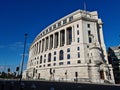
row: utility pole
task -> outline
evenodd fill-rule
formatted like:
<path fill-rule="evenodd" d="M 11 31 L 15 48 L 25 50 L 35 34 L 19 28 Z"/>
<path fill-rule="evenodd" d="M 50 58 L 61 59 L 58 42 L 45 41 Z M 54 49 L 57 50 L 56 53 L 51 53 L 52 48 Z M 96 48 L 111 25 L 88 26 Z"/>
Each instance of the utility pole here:
<path fill-rule="evenodd" d="M 24 62 L 25 52 L 26 45 L 27 35 L 29 34 L 24 34 L 25 36 L 24 47 L 23 51 L 23 55 L 21 67 L 20 79 L 20 83 L 21 82 L 23 70 L 23 66 Z"/>

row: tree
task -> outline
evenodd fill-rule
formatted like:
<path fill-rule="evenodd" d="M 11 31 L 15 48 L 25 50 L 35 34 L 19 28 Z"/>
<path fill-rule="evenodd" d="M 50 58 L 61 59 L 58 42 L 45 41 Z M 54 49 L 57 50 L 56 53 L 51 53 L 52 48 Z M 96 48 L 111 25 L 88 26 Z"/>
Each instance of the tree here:
<path fill-rule="evenodd" d="M 8 68 L 8 74 L 10 72 L 10 68 Z"/>
<path fill-rule="evenodd" d="M 10 78 L 10 68 L 8 68 L 8 78 Z"/>

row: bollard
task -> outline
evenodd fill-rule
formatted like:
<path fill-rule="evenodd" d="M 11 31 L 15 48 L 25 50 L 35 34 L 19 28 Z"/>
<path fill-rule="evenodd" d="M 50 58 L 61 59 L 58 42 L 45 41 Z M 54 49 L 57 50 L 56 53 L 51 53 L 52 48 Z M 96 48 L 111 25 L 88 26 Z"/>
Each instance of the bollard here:
<path fill-rule="evenodd" d="M 12 82 L 11 81 L 9 90 L 13 90 L 14 84 L 14 82 Z"/>
<path fill-rule="evenodd" d="M 20 86 L 20 90 L 24 90 L 25 85 L 23 84 L 25 83 L 21 83 Z"/>
<path fill-rule="evenodd" d="M 1 90 L 4 90 L 5 84 L 5 82 L 3 82 L 1 86 Z"/>
<path fill-rule="evenodd" d="M 31 88 L 32 90 L 36 90 L 36 88 L 35 84 L 32 84 Z"/>
<path fill-rule="evenodd" d="M 55 90 L 54 87 L 51 87 L 50 90 Z"/>

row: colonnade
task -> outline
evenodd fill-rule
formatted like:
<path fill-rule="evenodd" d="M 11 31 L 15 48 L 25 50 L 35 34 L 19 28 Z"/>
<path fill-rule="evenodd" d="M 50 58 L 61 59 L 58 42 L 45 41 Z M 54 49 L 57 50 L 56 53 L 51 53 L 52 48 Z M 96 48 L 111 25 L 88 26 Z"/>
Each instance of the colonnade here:
<path fill-rule="evenodd" d="M 45 37 L 46 38 L 43 38 L 38 41 L 34 43 L 34 46 L 33 44 L 31 48 L 30 49 L 30 53 L 29 51 L 30 57 L 31 57 L 38 54 L 43 53 L 45 51 L 53 49 L 67 45 L 70 45 L 72 43 L 73 39 L 73 28 L 72 27 L 68 27 L 68 28 L 60 30 L 59 32 L 55 32 L 55 33 Z"/>

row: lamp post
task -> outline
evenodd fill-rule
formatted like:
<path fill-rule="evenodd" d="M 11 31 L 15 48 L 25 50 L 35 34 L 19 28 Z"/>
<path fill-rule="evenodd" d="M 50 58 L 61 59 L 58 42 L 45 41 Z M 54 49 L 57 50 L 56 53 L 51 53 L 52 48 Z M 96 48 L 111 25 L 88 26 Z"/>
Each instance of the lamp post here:
<path fill-rule="evenodd" d="M 23 70 L 23 66 L 24 62 L 25 52 L 26 45 L 27 35 L 29 34 L 24 34 L 25 36 L 24 46 L 23 53 L 22 61 L 21 68 L 20 78 L 20 82 L 21 82 Z"/>

